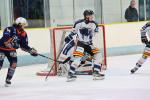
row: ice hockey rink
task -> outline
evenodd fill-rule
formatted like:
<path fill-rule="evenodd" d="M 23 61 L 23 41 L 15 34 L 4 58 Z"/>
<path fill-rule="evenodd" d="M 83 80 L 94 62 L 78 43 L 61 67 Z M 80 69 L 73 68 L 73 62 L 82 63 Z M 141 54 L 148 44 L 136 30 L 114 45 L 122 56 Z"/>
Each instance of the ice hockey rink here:
<path fill-rule="evenodd" d="M 108 57 L 108 68 L 106 72 L 106 78 L 103 80 L 92 81 L 92 76 L 78 76 L 78 79 L 74 82 L 66 82 L 66 78 L 64 77 L 49 77 L 47 81 L 45 81 L 45 77 L 37 76 L 36 77 L 36 72 L 45 69 L 47 66 L 47 64 L 39 64 L 21 67 L 17 67 L 16 73 L 12 81 L 12 85 L 9 87 L 4 87 L 4 82 L 7 70 L 7 68 L 2 69 L 0 73 L 0 100 L 54 100 L 150 100 L 150 61 L 147 61 L 141 69 L 136 73 L 131 75 L 129 71 L 132 67 L 133 68 L 136 62 L 139 58 L 141 55 L 139 54 L 135 54 L 137 55 L 129 55 L 112 57 Z"/>

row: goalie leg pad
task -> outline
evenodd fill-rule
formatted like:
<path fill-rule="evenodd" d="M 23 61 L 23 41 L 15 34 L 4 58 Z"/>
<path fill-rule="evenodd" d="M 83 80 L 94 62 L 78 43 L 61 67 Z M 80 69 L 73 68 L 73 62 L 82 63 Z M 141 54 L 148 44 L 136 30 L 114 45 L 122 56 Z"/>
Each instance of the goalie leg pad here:
<path fill-rule="evenodd" d="M 95 54 L 94 53 L 94 58 L 97 63 L 102 63 L 102 59 L 103 61 L 102 57 L 103 58 L 101 53 L 99 52 Z"/>
<path fill-rule="evenodd" d="M 101 71 L 102 63 L 102 57 L 100 52 L 95 54 L 94 55 L 94 69 L 95 71 L 99 71 L 100 72 Z"/>
<path fill-rule="evenodd" d="M 94 64 L 94 71 L 96 71 L 100 72 L 101 70 L 101 65 Z"/>
<path fill-rule="evenodd" d="M 70 72 L 72 73 L 75 74 L 75 71 L 76 69 L 79 65 L 81 61 L 79 60 L 82 58 L 78 57 L 80 58 L 76 58 L 71 64 L 69 73 Z"/>
<path fill-rule="evenodd" d="M 61 54 L 60 53 L 59 61 L 63 61 L 62 62 L 66 60 L 68 57 L 67 55 Z"/>
<path fill-rule="evenodd" d="M 70 65 L 67 63 L 65 64 L 59 64 L 58 69 L 58 73 L 57 71 L 58 76 L 67 76 L 69 69 Z"/>

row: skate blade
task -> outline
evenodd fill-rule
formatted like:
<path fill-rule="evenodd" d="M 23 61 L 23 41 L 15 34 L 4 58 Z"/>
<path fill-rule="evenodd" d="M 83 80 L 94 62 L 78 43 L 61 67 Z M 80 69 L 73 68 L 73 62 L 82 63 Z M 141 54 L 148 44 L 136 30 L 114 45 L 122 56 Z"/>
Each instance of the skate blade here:
<path fill-rule="evenodd" d="M 93 80 L 104 80 L 106 78 L 104 77 L 94 77 Z"/>
<path fill-rule="evenodd" d="M 7 83 L 3 86 L 8 87 L 10 87 L 11 84 L 7 84 Z"/>
<path fill-rule="evenodd" d="M 133 74 L 138 70 L 131 70 L 130 73 Z"/>
<path fill-rule="evenodd" d="M 67 82 L 72 82 L 76 80 L 76 78 L 71 78 L 73 79 L 67 79 L 66 83 Z"/>
<path fill-rule="evenodd" d="M 131 74 L 134 74 L 136 72 L 130 71 Z"/>

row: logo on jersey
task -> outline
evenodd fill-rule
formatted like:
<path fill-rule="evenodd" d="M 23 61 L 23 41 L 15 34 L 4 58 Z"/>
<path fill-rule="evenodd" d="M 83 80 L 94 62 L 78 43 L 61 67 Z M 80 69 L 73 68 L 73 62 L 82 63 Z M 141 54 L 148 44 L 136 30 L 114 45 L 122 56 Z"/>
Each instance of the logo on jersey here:
<path fill-rule="evenodd" d="M 91 28 L 87 28 L 83 27 L 84 28 L 79 29 L 80 33 L 85 36 L 88 36 L 92 34 L 92 29 Z"/>

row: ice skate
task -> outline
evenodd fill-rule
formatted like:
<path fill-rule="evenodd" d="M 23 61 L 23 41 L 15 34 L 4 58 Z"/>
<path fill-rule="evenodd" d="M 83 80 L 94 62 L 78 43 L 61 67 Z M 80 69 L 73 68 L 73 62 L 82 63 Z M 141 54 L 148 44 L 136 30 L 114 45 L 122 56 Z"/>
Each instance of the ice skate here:
<path fill-rule="evenodd" d="M 133 74 L 140 68 L 137 67 L 133 67 L 135 68 L 131 69 L 131 74 Z"/>
<path fill-rule="evenodd" d="M 5 85 L 5 87 L 9 87 L 11 85 L 11 81 L 7 79 Z"/>
<path fill-rule="evenodd" d="M 67 82 L 75 81 L 77 77 L 78 76 L 76 76 L 69 72 L 67 78 Z"/>
<path fill-rule="evenodd" d="M 93 80 L 103 80 L 105 77 L 105 75 L 98 72 L 99 71 L 94 71 L 93 74 Z"/>

